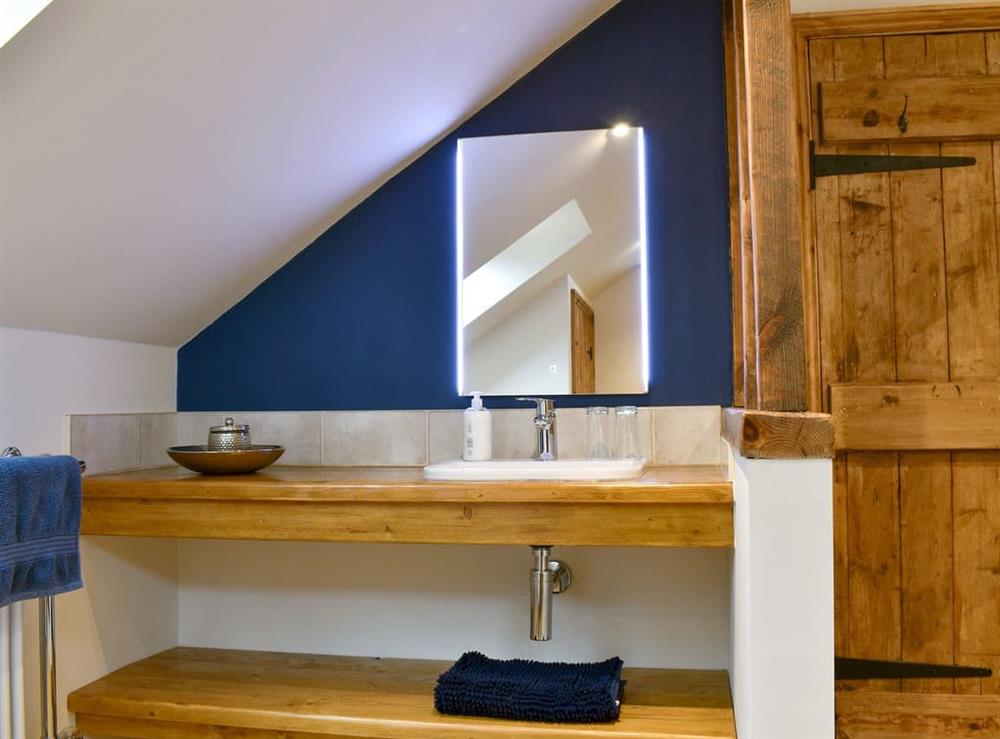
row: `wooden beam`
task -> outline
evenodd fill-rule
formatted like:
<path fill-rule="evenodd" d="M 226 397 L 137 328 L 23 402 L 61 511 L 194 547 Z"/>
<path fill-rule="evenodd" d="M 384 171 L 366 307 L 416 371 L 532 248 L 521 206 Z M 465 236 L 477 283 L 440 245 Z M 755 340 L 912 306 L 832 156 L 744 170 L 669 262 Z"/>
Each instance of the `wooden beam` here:
<path fill-rule="evenodd" d="M 1000 383 L 987 381 L 866 385 L 831 385 L 831 408 L 837 449 L 852 450 L 933 450 L 1000 449 Z"/>
<path fill-rule="evenodd" d="M 797 32 L 809 37 L 836 37 L 874 35 L 890 35 L 916 33 L 951 32 L 1000 28 L 1000 3 L 994 2 L 975 6 L 935 5 L 904 8 L 885 8 L 851 12 L 831 12 L 795 15 L 794 22 Z"/>
<path fill-rule="evenodd" d="M 832 81 L 820 83 L 821 121 L 822 138 L 825 143 L 911 142 L 980 140 L 1000 137 L 1000 78 L 980 77 L 939 77 L 857 81 Z M 899 121 L 905 107 L 906 131 L 901 130 Z"/>
<path fill-rule="evenodd" d="M 730 232 L 732 336 L 733 370 L 733 403 L 737 406 L 744 406 L 749 384 L 755 378 L 747 374 L 755 363 L 747 364 L 747 327 L 744 319 L 745 283 L 742 276 L 746 256 L 752 254 L 752 238 L 750 233 L 748 203 L 744 202 L 743 195 L 748 192 L 745 182 L 747 171 L 747 157 L 745 115 L 744 59 L 742 44 L 742 0 L 723 0 L 723 17 L 729 186 L 729 210 Z M 756 388 L 750 388 L 750 395 L 755 396 Z"/>
<path fill-rule="evenodd" d="M 723 432 L 726 439 L 740 455 L 748 458 L 769 459 L 811 458 L 830 458 L 834 457 L 833 428 L 829 415 L 820 413 L 755 411 L 735 408 L 723 409 Z"/>
<path fill-rule="evenodd" d="M 867 739 L 877 737 L 918 737 L 925 739 L 964 737 L 1000 737 L 1000 695 L 968 695 L 888 692 L 858 690 L 854 691 L 838 691 L 836 695 L 836 712 L 837 736 L 843 739 Z"/>
<path fill-rule="evenodd" d="M 752 296 L 751 306 L 744 306 L 743 321 L 754 345 L 745 349 L 744 363 L 751 357 L 755 363 L 744 370 L 755 377 L 755 392 L 744 397 L 745 407 L 766 410 L 801 411 L 807 408 L 802 279 L 800 188 L 795 127 L 796 110 L 794 93 L 795 69 L 790 3 L 771 0 L 742 0 L 742 43 L 744 62 L 749 175 L 746 182 L 752 240 L 752 259 L 742 269 L 740 291 Z"/>

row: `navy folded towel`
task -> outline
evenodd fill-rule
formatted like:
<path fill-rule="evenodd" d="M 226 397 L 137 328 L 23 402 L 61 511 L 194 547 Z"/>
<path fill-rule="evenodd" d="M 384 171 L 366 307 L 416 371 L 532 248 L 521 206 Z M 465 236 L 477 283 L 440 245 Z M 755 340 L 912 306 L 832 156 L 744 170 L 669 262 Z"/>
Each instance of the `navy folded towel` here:
<path fill-rule="evenodd" d="M 527 660 L 493 660 L 478 652 L 466 652 L 455 664 L 439 677 L 435 692 L 435 705 L 438 711 L 445 714 L 479 716 L 528 721 L 586 723 L 613 721 L 619 717 L 622 660 L 616 657 L 598 663 L 544 663 Z"/>
<path fill-rule="evenodd" d="M 36 457 L 0 457 L 0 607 L 22 600 L 61 593 L 82 587 L 79 552 L 79 536 L 81 513 L 81 478 L 78 460 L 70 456 L 40 456 Z"/>

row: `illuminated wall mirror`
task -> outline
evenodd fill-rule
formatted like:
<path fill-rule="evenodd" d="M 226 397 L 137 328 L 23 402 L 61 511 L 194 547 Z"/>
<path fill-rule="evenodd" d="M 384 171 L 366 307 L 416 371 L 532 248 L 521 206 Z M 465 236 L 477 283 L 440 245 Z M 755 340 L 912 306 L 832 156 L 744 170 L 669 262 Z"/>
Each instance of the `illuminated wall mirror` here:
<path fill-rule="evenodd" d="M 481 391 L 488 395 L 638 394 L 648 391 L 648 352 L 643 129 L 620 124 L 611 129 L 469 138 L 458 141 L 457 176 L 458 393 Z"/>

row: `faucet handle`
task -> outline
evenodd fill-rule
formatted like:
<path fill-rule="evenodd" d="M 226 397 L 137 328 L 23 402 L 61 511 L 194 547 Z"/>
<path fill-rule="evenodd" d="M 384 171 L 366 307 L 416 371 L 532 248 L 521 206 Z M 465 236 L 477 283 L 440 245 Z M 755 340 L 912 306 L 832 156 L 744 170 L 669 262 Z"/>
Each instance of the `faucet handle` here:
<path fill-rule="evenodd" d="M 516 397 L 515 400 L 526 402 L 532 402 L 536 403 L 537 413 L 538 416 L 550 416 L 554 414 L 555 409 L 553 400 L 551 399 L 539 397 L 532 397 Z"/>

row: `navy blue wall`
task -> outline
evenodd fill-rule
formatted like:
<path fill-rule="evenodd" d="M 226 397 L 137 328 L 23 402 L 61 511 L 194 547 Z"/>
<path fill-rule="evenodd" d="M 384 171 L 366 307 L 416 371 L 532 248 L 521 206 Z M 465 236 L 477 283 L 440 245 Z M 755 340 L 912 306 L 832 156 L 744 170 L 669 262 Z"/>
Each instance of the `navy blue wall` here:
<path fill-rule="evenodd" d="M 720 3 L 715 0 L 625 0 L 588 27 L 457 130 L 372 195 L 178 352 L 178 410 L 275 410 L 449 408 L 465 406 L 455 391 L 454 218 L 454 172 L 456 141 L 458 137 L 601 128 L 623 120 L 646 128 L 651 350 L 651 387 L 648 395 L 610 397 L 606 402 L 630 400 L 640 404 L 728 404 L 732 396 L 725 121 Z M 594 398 L 565 398 L 562 405 L 594 404 Z"/>

